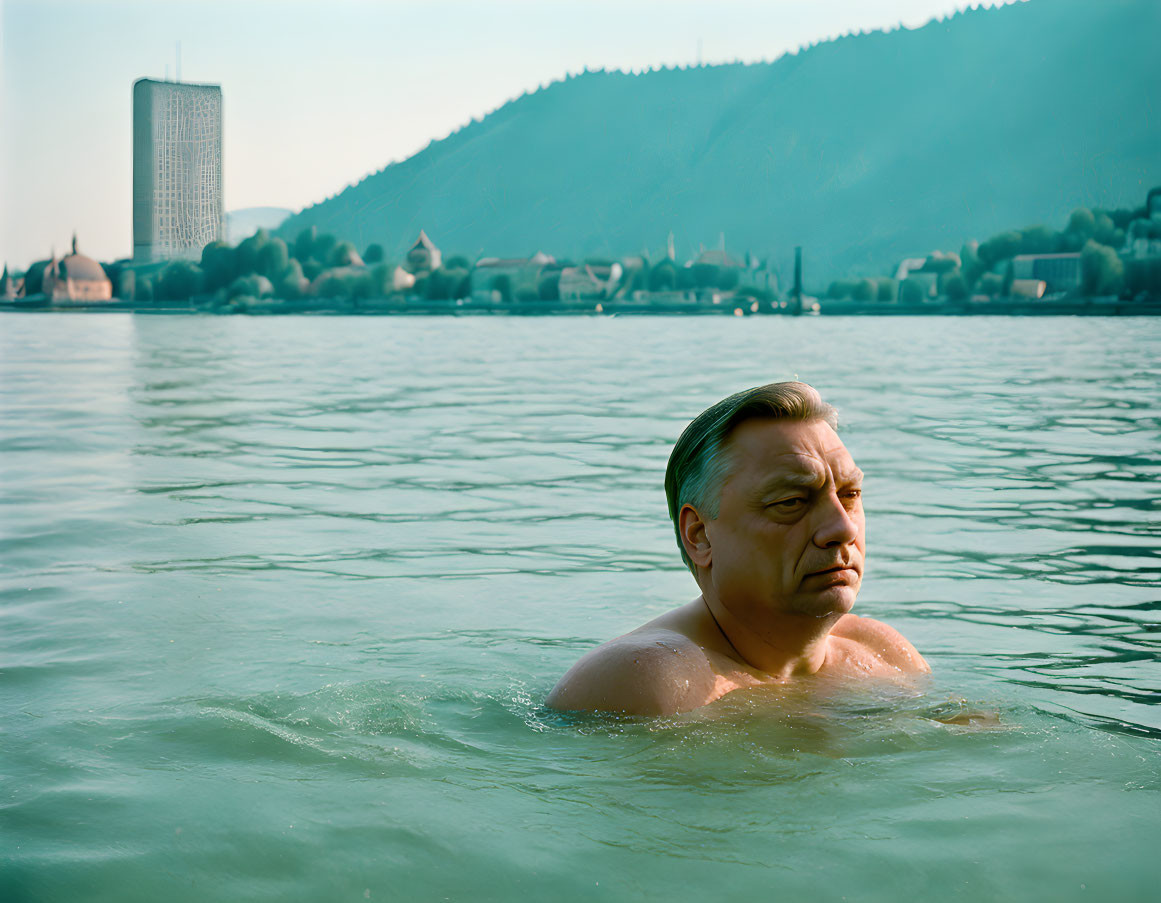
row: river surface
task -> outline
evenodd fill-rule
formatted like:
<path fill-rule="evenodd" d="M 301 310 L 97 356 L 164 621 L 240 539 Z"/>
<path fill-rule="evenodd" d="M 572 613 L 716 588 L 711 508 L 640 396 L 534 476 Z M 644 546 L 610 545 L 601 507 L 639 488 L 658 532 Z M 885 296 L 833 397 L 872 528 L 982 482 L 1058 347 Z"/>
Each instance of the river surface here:
<path fill-rule="evenodd" d="M 1150 900 L 1161 884 L 1161 321 L 1147 319 L 889 318 L 279 318 L 8 314 L 0 318 L 0 891 L 3 901 L 716 900 Z M 798 376 L 839 408 L 842 437 L 867 475 L 868 569 L 856 611 L 894 624 L 924 653 L 935 673 L 909 687 L 812 684 L 736 693 L 696 712 L 661 720 L 559 715 L 542 706 L 554 682 L 584 652 L 698 593 L 675 548 L 661 483 L 668 452 L 685 423 L 708 404 L 743 387 Z M 943 723 L 963 711 L 996 711 L 998 728 Z"/>

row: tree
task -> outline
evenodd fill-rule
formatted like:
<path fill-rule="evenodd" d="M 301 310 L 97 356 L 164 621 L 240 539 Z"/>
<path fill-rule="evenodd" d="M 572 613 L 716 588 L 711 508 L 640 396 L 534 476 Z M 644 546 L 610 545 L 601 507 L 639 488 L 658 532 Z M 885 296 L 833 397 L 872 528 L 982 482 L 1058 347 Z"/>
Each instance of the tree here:
<path fill-rule="evenodd" d="M 1096 220 L 1091 210 L 1082 207 L 1074 210 L 1070 216 L 1069 223 L 1065 231 L 1065 237 L 1068 244 L 1075 250 L 1082 248 L 1093 236 L 1096 230 Z"/>
<path fill-rule="evenodd" d="M 317 235 L 317 229 L 314 225 L 301 230 L 295 239 L 292 253 L 294 258 L 303 263 L 313 258 L 314 251 L 314 246 Z"/>
<path fill-rule="evenodd" d="M 266 229 L 259 229 L 256 233 L 240 243 L 235 250 L 236 271 L 238 275 L 243 276 L 253 273 L 259 273 L 259 253 L 261 249 L 269 240 L 269 235 Z"/>
<path fill-rule="evenodd" d="M 1113 248 L 1091 240 L 1084 247 L 1081 253 L 1081 286 L 1084 293 L 1089 296 L 1110 295 L 1119 295 L 1124 288 L 1124 269 L 1122 261 Z"/>
<path fill-rule="evenodd" d="M 435 300 L 450 300 L 464 296 L 462 289 L 468 271 L 458 268 L 453 269 L 446 267 L 441 267 L 430 274 L 427 281 L 427 298 Z"/>
<path fill-rule="evenodd" d="M 273 286 L 268 279 L 260 275 L 251 273 L 247 275 L 241 276 L 234 280 L 226 290 L 226 299 L 232 299 L 243 296 L 253 298 L 268 297 L 273 294 Z"/>
<path fill-rule="evenodd" d="M 950 300 L 957 301 L 963 301 L 969 296 L 969 290 L 966 280 L 962 273 L 957 271 L 949 275 L 945 281 L 944 290 Z"/>
<path fill-rule="evenodd" d="M 1113 210 L 1109 210 L 1101 211 L 1108 215 L 1117 229 L 1125 230 L 1134 219 L 1145 218 L 1147 219 L 1149 215 L 1144 206 L 1135 209 L 1131 208 L 1120 208 Z"/>
<path fill-rule="evenodd" d="M 227 285 L 238 276 L 234 249 L 224 241 L 215 241 L 206 245 L 203 249 L 201 257 L 201 267 L 203 274 L 203 284 L 206 291 L 213 292 Z"/>
<path fill-rule="evenodd" d="M 993 237 L 980 245 L 978 251 L 979 258 L 985 269 L 990 269 L 995 263 L 1009 259 L 1020 252 L 1023 244 L 1023 236 L 1020 232 L 1009 231 Z"/>
<path fill-rule="evenodd" d="M 881 277 L 877 281 L 876 299 L 881 302 L 895 302 L 898 296 L 898 284 L 896 280 L 890 277 Z"/>
<path fill-rule="evenodd" d="M 963 245 L 960 252 L 961 264 L 965 279 L 969 287 L 973 286 L 982 274 L 984 270 L 978 254 L 979 243 L 975 241 L 969 241 Z"/>
<path fill-rule="evenodd" d="M 158 299 L 169 300 L 187 300 L 198 291 L 201 280 L 201 269 L 191 262 L 183 260 L 174 260 L 165 267 L 160 274 L 156 289 L 156 295 Z"/>
<path fill-rule="evenodd" d="M 899 297 L 900 301 L 905 304 L 918 304 L 922 302 L 925 294 L 924 288 L 921 282 L 918 280 L 908 278 L 903 281 L 900 286 Z"/>
<path fill-rule="evenodd" d="M 1131 260 L 1126 263 L 1125 276 L 1126 287 L 1130 296 L 1134 297 L 1143 293 L 1157 300 L 1161 300 L 1161 258 L 1154 257 L 1138 260 Z"/>
<path fill-rule="evenodd" d="M 363 256 L 364 262 L 369 265 L 382 262 L 384 259 L 384 252 L 382 246 L 377 243 L 372 243 L 367 247 Z"/>
<path fill-rule="evenodd" d="M 1021 234 L 1022 238 L 1020 253 L 1029 254 L 1044 254 L 1053 253 L 1059 250 L 1058 236 L 1055 230 L 1043 225 L 1037 225 L 1024 230 Z"/>
<path fill-rule="evenodd" d="M 359 272 L 349 273 L 346 277 L 346 283 L 349 297 L 357 299 L 365 299 L 373 297 L 375 294 L 372 279 L 370 273 L 364 270 Z"/>
<path fill-rule="evenodd" d="M 961 271 L 957 270 L 953 270 L 942 273 L 937 277 L 936 284 L 936 294 L 941 297 L 948 294 L 947 284 L 953 275 L 961 275 Z"/>
<path fill-rule="evenodd" d="M 698 288 L 719 287 L 721 280 L 721 268 L 714 264 L 702 263 L 696 263 L 689 268 L 693 286 Z"/>
<path fill-rule="evenodd" d="M 43 288 L 43 278 L 44 272 L 47 267 L 48 261 L 37 261 L 32 264 L 26 272 L 24 278 L 24 288 L 26 296 L 40 293 Z"/>
<path fill-rule="evenodd" d="M 117 297 L 123 300 L 132 301 L 136 299 L 136 275 L 134 270 L 126 268 L 121 271 L 117 286 Z"/>
<path fill-rule="evenodd" d="M 357 251 L 353 243 L 348 241 L 344 241 L 336 243 L 330 252 L 329 258 L 329 262 L 332 267 L 343 267 L 350 266 L 356 263 L 359 259 Z"/>
<path fill-rule="evenodd" d="M 119 290 L 120 282 L 123 268 L 123 264 L 119 262 L 101 263 L 100 265 L 106 276 L 110 282 L 114 297 L 120 297 Z"/>
<path fill-rule="evenodd" d="M 289 255 L 286 243 L 281 238 L 272 238 L 259 248 L 257 258 L 257 272 L 273 281 L 280 279 L 285 272 L 289 262 Z"/>
<path fill-rule="evenodd" d="M 372 294 L 373 297 L 384 297 L 393 291 L 393 278 L 392 269 L 387 263 L 379 263 L 372 267 L 370 271 Z"/>
<path fill-rule="evenodd" d="M 667 258 L 660 262 L 650 270 L 648 278 L 648 286 L 650 291 L 671 291 L 677 288 L 678 281 L 677 266 Z"/>
<path fill-rule="evenodd" d="M 309 283 L 304 277 L 302 267 L 297 259 L 291 259 L 275 285 L 275 296 L 282 299 L 295 299 L 301 297 Z"/>
<path fill-rule="evenodd" d="M 331 256 L 337 242 L 334 236 L 328 233 L 323 233 L 316 236 L 314 240 L 311 253 L 310 258 L 324 264 L 331 259 Z"/>
<path fill-rule="evenodd" d="M 1135 239 L 1154 240 L 1161 240 L 1161 220 L 1150 219 L 1141 217 L 1130 224 L 1130 237 Z"/>
<path fill-rule="evenodd" d="M 1003 277 L 998 274 L 992 273 L 984 273 L 976 283 L 976 290 L 981 294 L 993 297 L 1000 294 L 1003 288 Z"/>
<path fill-rule="evenodd" d="M 626 293 L 631 295 L 637 291 L 648 291 L 649 271 L 649 267 L 647 261 L 643 261 L 642 265 L 628 268 L 622 283 L 627 285 Z"/>
<path fill-rule="evenodd" d="M 1119 247 L 1123 242 L 1123 235 L 1117 240 L 1117 228 L 1112 218 L 1102 211 L 1095 215 L 1095 229 L 1092 237 L 1097 243 L 1112 247 Z"/>
<path fill-rule="evenodd" d="M 852 293 L 853 300 L 865 302 L 873 300 L 876 296 L 877 292 L 877 287 L 874 281 L 868 278 L 864 278 L 855 283 Z"/>
<path fill-rule="evenodd" d="M 829 299 L 837 300 L 851 297 L 854 291 L 855 285 L 855 281 L 843 280 L 835 280 L 829 285 L 826 295 Z"/>
<path fill-rule="evenodd" d="M 332 271 L 327 271 L 316 282 L 314 292 L 318 297 L 332 299 L 349 296 L 349 292 L 347 282 L 343 275 Z"/>
<path fill-rule="evenodd" d="M 501 301 L 506 303 L 512 301 L 512 289 L 510 277 L 506 274 L 502 274 L 493 278 L 489 287 L 491 291 L 499 293 Z"/>
<path fill-rule="evenodd" d="M 538 295 L 539 299 L 548 301 L 560 299 L 559 292 L 560 272 L 556 271 L 541 278 L 538 287 Z"/>
<path fill-rule="evenodd" d="M 465 299 L 470 297 L 472 284 L 469 270 L 457 270 L 452 272 L 459 273 L 460 279 L 453 296 L 458 299 L 463 298 Z"/>

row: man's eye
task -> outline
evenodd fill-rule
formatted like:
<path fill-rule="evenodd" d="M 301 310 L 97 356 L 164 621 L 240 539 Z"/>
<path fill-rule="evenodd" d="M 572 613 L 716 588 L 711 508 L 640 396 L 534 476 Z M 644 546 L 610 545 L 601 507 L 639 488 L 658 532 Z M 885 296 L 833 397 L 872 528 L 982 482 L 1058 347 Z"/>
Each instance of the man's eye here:
<path fill-rule="evenodd" d="M 795 496 L 794 498 L 782 499 L 771 503 L 768 507 L 778 510 L 793 510 L 801 504 L 804 504 L 805 500 Z"/>
<path fill-rule="evenodd" d="M 861 498 L 862 490 L 857 488 L 855 489 L 850 489 L 844 490 L 842 494 L 845 499 L 855 500 Z"/>

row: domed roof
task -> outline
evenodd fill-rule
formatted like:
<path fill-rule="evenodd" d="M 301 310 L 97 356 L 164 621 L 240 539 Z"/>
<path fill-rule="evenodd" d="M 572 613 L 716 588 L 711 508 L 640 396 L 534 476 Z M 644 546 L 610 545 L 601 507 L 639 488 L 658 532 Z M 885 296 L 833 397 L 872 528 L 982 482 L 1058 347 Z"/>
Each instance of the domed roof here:
<path fill-rule="evenodd" d="M 91 258 L 78 253 L 76 239 L 74 234 L 72 245 L 72 253 L 62 258 L 60 263 L 64 274 L 67 278 L 77 280 L 106 280 L 108 277 L 99 263 Z"/>

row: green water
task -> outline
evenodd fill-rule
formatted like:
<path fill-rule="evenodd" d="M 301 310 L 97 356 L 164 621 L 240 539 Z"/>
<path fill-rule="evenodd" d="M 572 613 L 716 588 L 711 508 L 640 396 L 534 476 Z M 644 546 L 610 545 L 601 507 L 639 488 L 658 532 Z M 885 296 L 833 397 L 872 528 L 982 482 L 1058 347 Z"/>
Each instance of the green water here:
<path fill-rule="evenodd" d="M 0 321 L 0 900 L 13 901 L 672 899 L 748 900 L 1154 900 L 1161 891 L 1161 662 L 1161 500 L 1161 323 L 1127 319 L 673 319 L 205 318 L 10 314 Z M 697 594 L 674 548 L 661 483 L 669 448 L 690 416 L 742 386 L 797 376 L 813 383 L 840 409 L 843 438 L 867 476 L 868 568 L 858 611 L 898 626 L 934 666 L 933 678 L 911 689 L 823 684 L 740 693 L 691 714 L 660 720 L 563 716 L 541 705 L 558 676 L 587 649 Z M 960 708 L 998 710 L 1003 730 L 973 730 L 937 722 Z"/>

